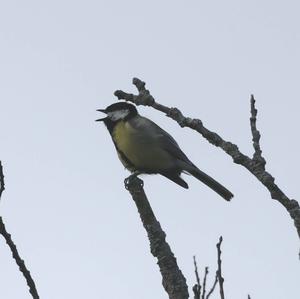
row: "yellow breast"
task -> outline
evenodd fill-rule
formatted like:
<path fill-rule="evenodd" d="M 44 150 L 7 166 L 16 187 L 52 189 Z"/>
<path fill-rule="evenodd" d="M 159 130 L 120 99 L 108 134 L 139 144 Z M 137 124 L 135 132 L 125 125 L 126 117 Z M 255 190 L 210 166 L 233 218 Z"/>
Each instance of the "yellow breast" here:
<path fill-rule="evenodd" d="M 122 151 L 125 155 L 129 154 L 133 146 L 132 145 L 133 137 L 134 135 L 133 128 L 123 121 L 119 121 L 115 126 L 113 132 L 112 131 L 113 138 L 117 145 L 118 149 Z"/>
<path fill-rule="evenodd" d="M 135 169 L 130 168 L 122 159 L 119 154 L 119 158 L 126 168 L 133 170 L 137 169 L 138 170 L 145 169 L 150 170 L 162 170 L 170 167 L 171 162 L 170 155 L 160 147 L 158 143 L 156 143 L 154 139 L 141 137 L 142 132 L 137 132 L 137 130 L 131 126 L 128 122 L 121 121 L 116 124 L 112 133 L 112 136 L 118 148 L 135 167 Z"/>

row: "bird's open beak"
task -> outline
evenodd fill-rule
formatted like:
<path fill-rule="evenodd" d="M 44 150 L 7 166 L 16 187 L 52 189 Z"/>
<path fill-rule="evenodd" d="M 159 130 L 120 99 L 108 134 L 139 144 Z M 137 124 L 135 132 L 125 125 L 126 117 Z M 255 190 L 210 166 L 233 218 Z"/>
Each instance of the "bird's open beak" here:
<path fill-rule="evenodd" d="M 97 111 L 101 112 L 106 114 L 106 110 L 104 109 L 97 109 Z M 103 121 L 108 117 L 103 117 L 105 118 L 101 118 L 94 121 Z"/>

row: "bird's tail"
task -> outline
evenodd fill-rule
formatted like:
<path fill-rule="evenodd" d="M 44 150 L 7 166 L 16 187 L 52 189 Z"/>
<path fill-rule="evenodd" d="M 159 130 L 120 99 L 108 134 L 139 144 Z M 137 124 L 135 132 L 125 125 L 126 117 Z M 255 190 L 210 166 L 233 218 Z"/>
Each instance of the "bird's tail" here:
<path fill-rule="evenodd" d="M 230 201 L 233 196 L 233 194 L 226 188 L 211 177 L 202 171 L 200 170 L 195 166 L 194 165 L 192 166 L 189 165 L 186 170 L 188 172 L 196 178 L 205 184 L 221 196 L 225 199 L 225 200 Z"/>

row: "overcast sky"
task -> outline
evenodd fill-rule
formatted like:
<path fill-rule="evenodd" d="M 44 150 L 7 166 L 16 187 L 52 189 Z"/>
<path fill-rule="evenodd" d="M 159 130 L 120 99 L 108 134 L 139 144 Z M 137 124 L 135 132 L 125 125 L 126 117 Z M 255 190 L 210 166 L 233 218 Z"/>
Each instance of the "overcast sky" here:
<path fill-rule="evenodd" d="M 117 101 L 113 94 L 117 88 L 133 93 L 132 77 L 137 76 L 146 82 L 154 97 L 162 104 L 179 107 L 187 116 L 200 118 L 208 128 L 217 132 L 224 138 L 237 144 L 244 153 L 253 155 L 249 122 L 249 100 L 251 92 L 257 97 L 258 125 L 262 135 L 261 144 L 268 169 L 288 196 L 299 200 L 299 160 L 300 36 L 299 1 L 232 1 L 66 1 L 11 1 L 0 1 L 0 158 L 3 162 L 6 186 L 1 203 L 1 214 L 35 280 L 41 299 L 103 299 L 161 299 L 168 298 L 162 287 L 160 272 L 150 252 L 147 238 L 132 200 L 122 182 L 128 174 L 119 161 L 109 135 L 103 125 L 93 121 L 100 116 L 95 111 Z M 222 183 L 236 195 L 230 204 L 192 177 L 185 177 L 191 189 L 186 190 L 160 176 L 144 176 L 145 190 L 190 287 L 195 283 L 192 255 L 196 254 L 199 268 L 210 267 L 212 282 L 216 265 L 216 243 L 223 234 L 223 271 L 227 298 L 235 299 L 246 298 L 249 293 L 253 299 L 276 299 L 299 298 L 300 286 L 299 238 L 288 214 L 280 204 L 272 200 L 266 189 L 242 167 L 232 163 L 232 159 L 190 129 L 181 129 L 175 122 L 150 108 L 142 107 L 138 110 L 171 133 L 191 160 L 200 168 Z M 25 281 L 18 271 L 4 240 L 0 238 L 0 298 L 11 299 L 30 298 Z"/>

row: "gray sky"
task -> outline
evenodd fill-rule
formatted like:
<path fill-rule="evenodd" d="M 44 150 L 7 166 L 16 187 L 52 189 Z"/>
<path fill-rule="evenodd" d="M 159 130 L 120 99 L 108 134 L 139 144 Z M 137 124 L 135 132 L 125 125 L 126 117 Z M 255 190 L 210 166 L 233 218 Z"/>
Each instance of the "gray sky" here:
<path fill-rule="evenodd" d="M 41 298 L 46 299 L 87 298 L 162 299 L 167 297 L 161 285 L 161 278 L 156 262 L 150 253 L 147 239 L 134 205 L 123 185 L 123 180 L 128 174 L 117 158 L 113 145 L 105 128 L 94 121 L 98 116 L 95 110 L 116 101 L 112 93 L 117 89 L 134 92 L 131 82 L 133 75 L 143 79 L 157 100 L 166 105 L 179 107 L 187 115 L 200 118 L 206 126 L 238 145 L 243 152 L 253 155 L 249 123 L 249 96 L 254 93 L 259 111 L 258 126 L 262 134 L 261 142 L 268 169 L 289 197 L 299 199 L 299 133 L 300 26 L 298 1 L 101 1 L 10 1 L 0 1 L 0 141 L 0 158 L 3 162 L 7 188 L 2 197 L 1 214 L 36 282 Z M 195 282 L 192 256 L 196 253 L 200 269 L 210 265 L 212 281 L 216 265 L 216 245 L 219 235 L 223 234 L 223 263 L 226 297 L 233 299 L 245 298 L 249 292 L 254 299 L 276 299 L 299 298 L 300 285 L 299 242 L 294 226 L 286 211 L 276 202 L 271 200 L 269 194 L 258 181 L 242 168 L 232 163 L 231 159 L 189 129 L 183 129 L 162 114 L 149 108 L 139 108 L 141 114 L 148 116 L 171 133 L 194 163 L 221 182 L 236 195 L 229 204 L 192 177 L 186 178 L 191 189 L 186 190 L 159 176 L 148 176 L 144 178 L 147 195 L 190 286 Z M 30 298 L 26 285 L 15 264 L 5 243 L 0 241 L 0 297 L 5 299 Z"/>

